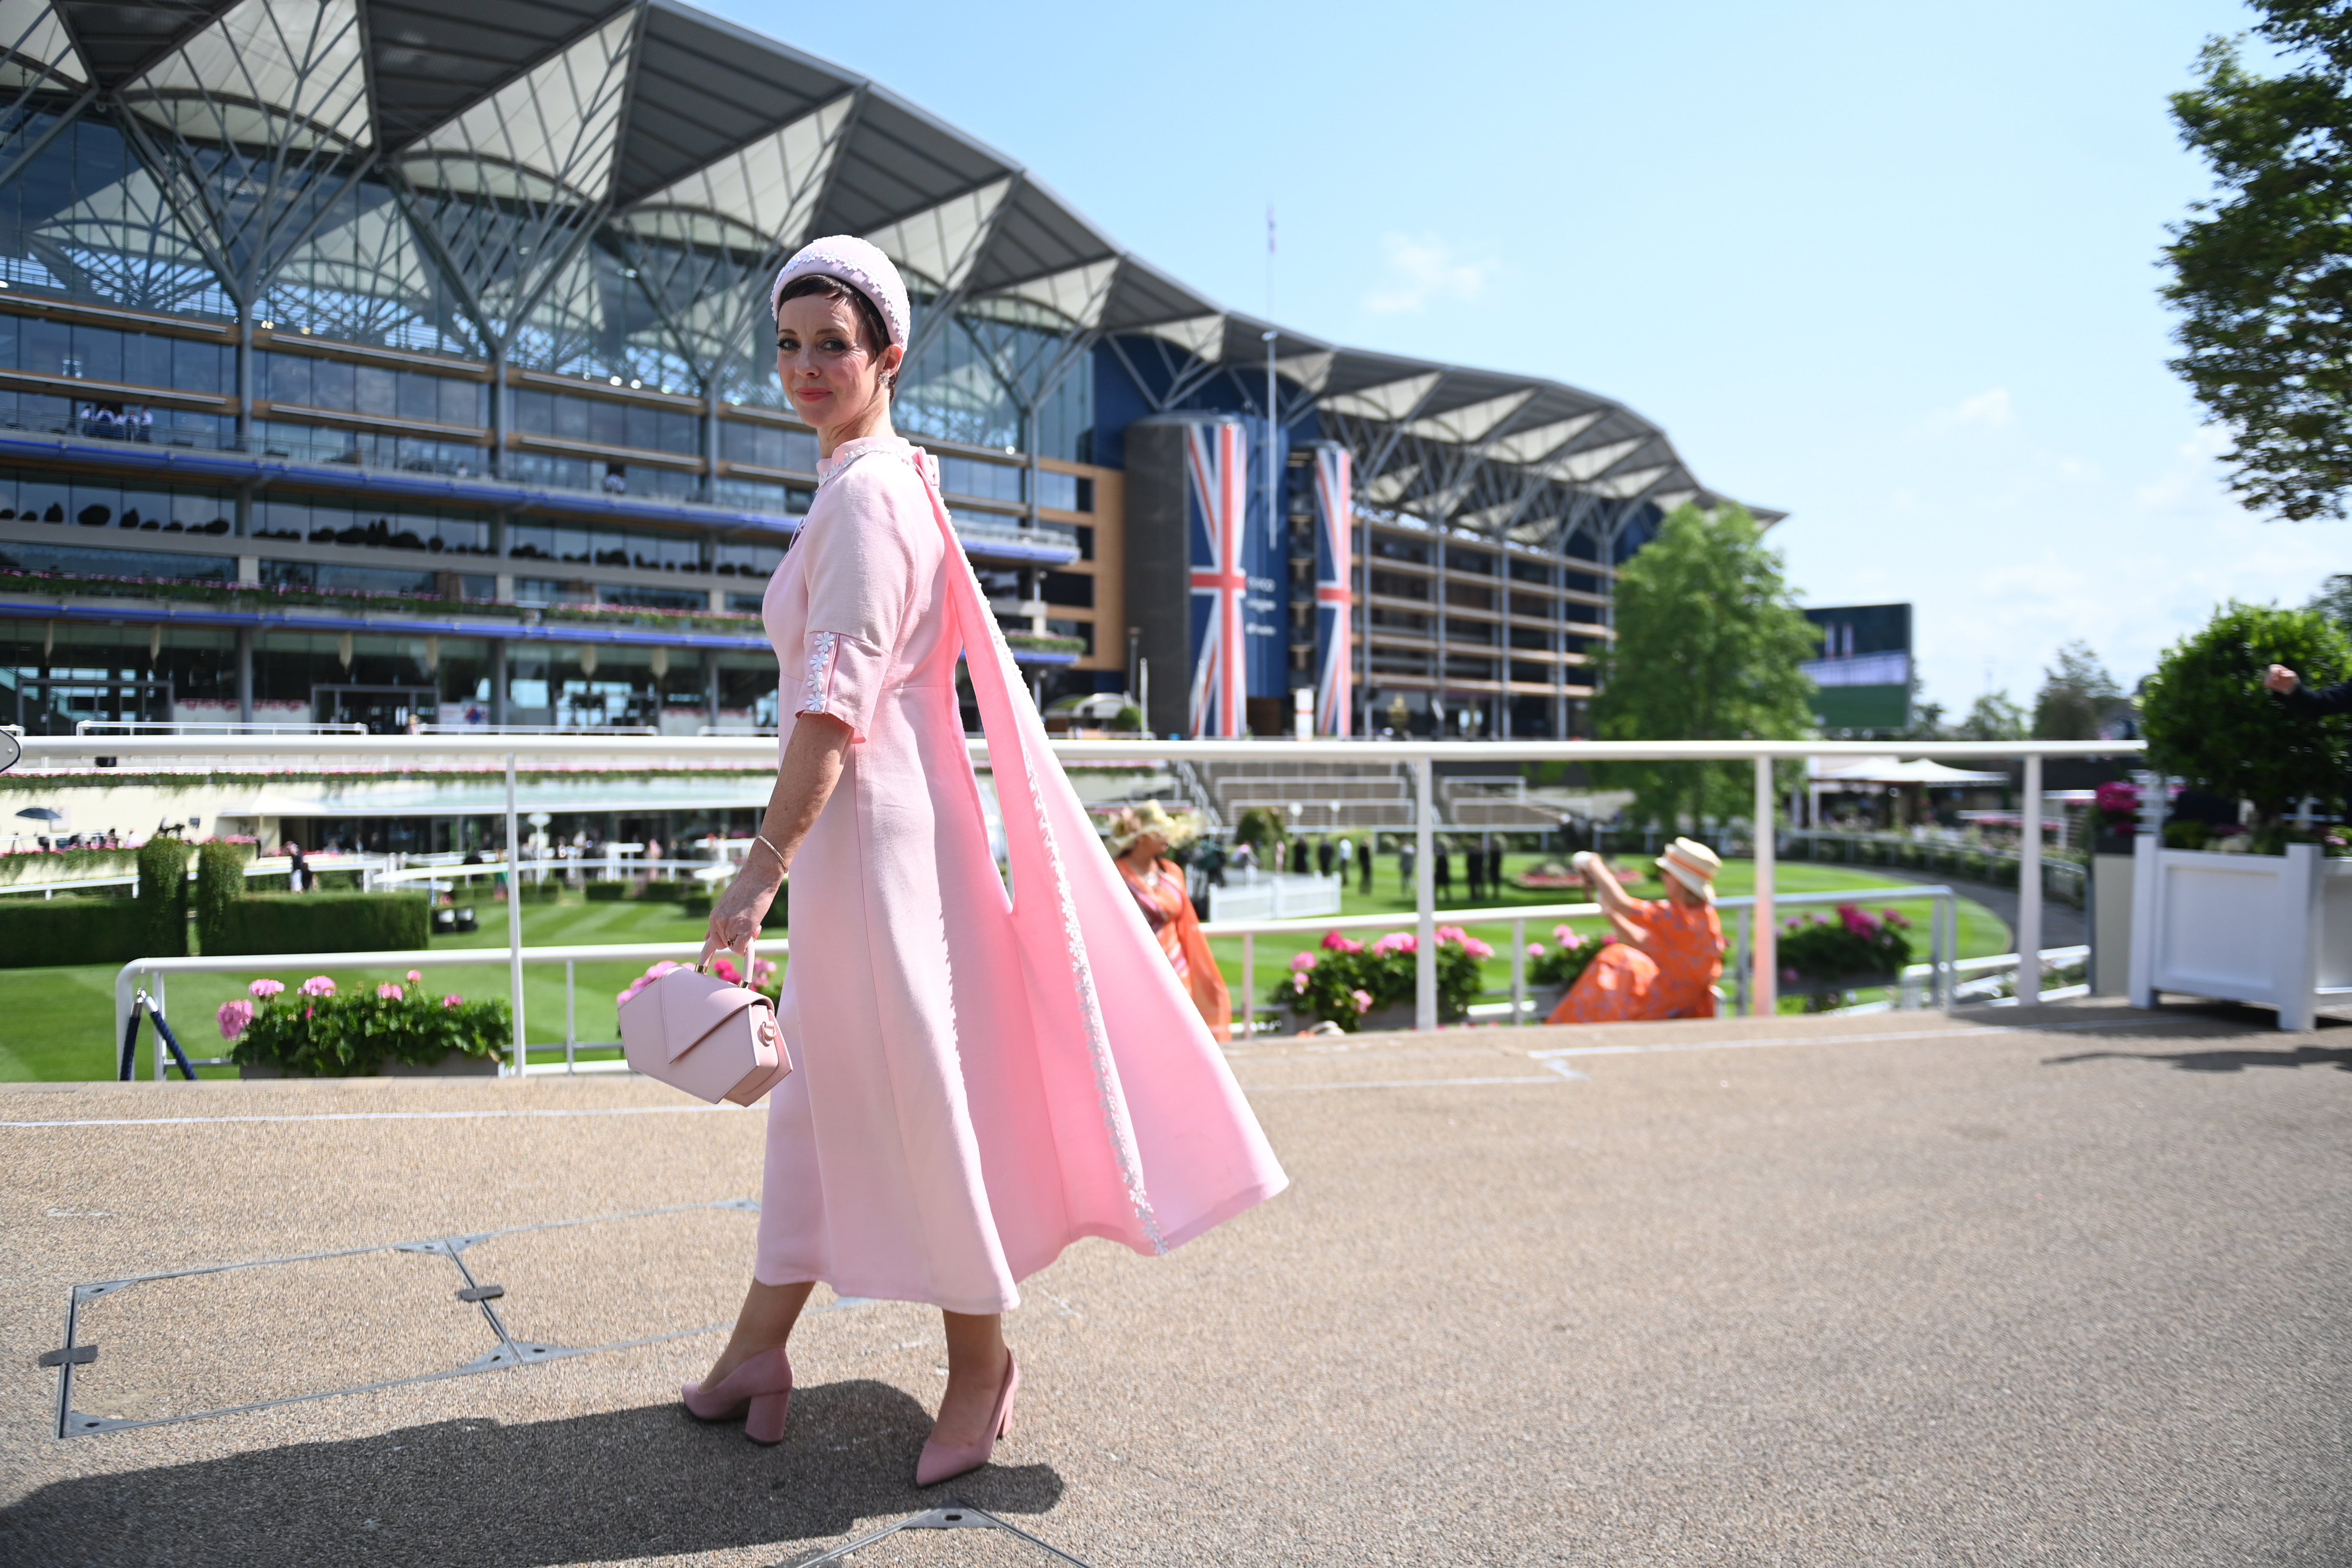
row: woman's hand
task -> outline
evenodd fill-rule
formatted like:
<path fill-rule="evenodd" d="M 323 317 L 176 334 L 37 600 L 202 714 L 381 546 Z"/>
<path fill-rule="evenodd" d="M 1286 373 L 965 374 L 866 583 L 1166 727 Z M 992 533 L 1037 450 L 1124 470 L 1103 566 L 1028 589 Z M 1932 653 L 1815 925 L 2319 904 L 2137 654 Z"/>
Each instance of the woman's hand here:
<path fill-rule="evenodd" d="M 2270 691 L 2284 694 L 2293 692 L 2300 683 L 2298 673 L 2279 664 L 2270 664 L 2263 684 Z"/>
<path fill-rule="evenodd" d="M 814 713 L 795 716 L 766 813 L 744 863 L 712 910 L 702 956 L 705 966 L 717 952 L 732 950 L 743 955 L 748 971 L 764 916 L 784 881 L 793 858 L 830 797 L 841 775 L 852 732 L 849 724 L 829 714 Z"/>
<path fill-rule="evenodd" d="M 783 881 L 783 870 L 766 851 L 755 845 L 751 855 L 714 905 L 700 961 L 705 967 L 719 952 L 740 952 L 748 973 L 754 960 L 754 945 L 761 929 L 763 919 Z"/>

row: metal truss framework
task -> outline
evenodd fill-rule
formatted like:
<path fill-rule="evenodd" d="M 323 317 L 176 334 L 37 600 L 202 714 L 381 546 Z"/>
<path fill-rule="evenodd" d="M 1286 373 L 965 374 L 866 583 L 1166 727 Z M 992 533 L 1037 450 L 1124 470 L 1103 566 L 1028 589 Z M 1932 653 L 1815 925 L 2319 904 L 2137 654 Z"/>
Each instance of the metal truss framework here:
<path fill-rule="evenodd" d="M 1617 402 L 1555 382 L 1351 351 L 1227 310 L 1122 249 L 1021 166 L 858 76 L 671 0 L 477 0 L 459 16 L 427 0 L 173 0 L 131 10 L 100 0 L 14 0 L 0 31 L 0 186 L 23 173 L 78 119 L 96 115 L 132 142 L 149 191 L 85 198 L 82 213 L 29 215 L 55 252 L 89 255 L 160 199 L 242 314 L 265 309 L 331 337 L 369 331 L 403 346 L 478 353 L 541 370 L 647 382 L 718 399 L 759 384 L 757 322 L 775 259 L 816 233 L 866 234 L 893 254 L 924 299 L 910 366 L 944 336 L 963 338 L 955 374 L 983 374 L 1023 427 L 1101 342 L 1160 408 L 1198 405 L 1218 382 L 1221 403 L 1263 411 L 1265 332 L 1275 331 L 1282 422 L 1314 416 L 1355 453 L 1359 498 L 1373 512 L 1548 548 L 1643 505 L 1717 504 L 1657 427 Z"/>

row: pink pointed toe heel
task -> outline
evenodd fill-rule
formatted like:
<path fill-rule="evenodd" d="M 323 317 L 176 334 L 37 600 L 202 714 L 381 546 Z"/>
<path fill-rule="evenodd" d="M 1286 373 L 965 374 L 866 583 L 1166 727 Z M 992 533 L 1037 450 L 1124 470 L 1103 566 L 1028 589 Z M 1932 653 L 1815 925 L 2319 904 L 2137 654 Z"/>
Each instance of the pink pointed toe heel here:
<path fill-rule="evenodd" d="M 746 1436 L 757 1443 L 774 1444 L 782 1441 L 793 1380 L 791 1365 L 784 1348 L 779 1347 L 752 1355 L 707 1392 L 699 1384 L 682 1384 L 682 1397 L 688 1413 L 701 1421 L 718 1422 L 744 1417 Z"/>
<path fill-rule="evenodd" d="M 1009 1436 L 1013 1406 L 1019 1384 L 1018 1366 L 1008 1351 L 1006 1373 L 985 1435 L 978 1444 L 950 1447 L 927 1439 L 922 1448 L 916 1471 L 916 1485 L 929 1487 L 980 1468 L 990 1461 L 995 1442 Z"/>

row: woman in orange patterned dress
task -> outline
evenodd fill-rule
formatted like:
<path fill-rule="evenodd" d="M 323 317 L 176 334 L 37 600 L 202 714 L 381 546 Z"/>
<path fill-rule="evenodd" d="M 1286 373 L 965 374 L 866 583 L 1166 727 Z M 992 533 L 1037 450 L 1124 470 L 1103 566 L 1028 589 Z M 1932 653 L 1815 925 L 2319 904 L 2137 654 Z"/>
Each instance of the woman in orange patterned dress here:
<path fill-rule="evenodd" d="M 1546 1022 L 1556 1024 L 1589 1024 L 1716 1016 L 1713 983 L 1721 975 L 1724 942 L 1711 884 L 1721 861 L 1706 846 L 1678 837 L 1657 860 L 1668 890 L 1667 899 L 1650 902 L 1629 896 L 1596 854 L 1582 851 L 1573 860 L 1622 939 L 1596 955 Z"/>
<path fill-rule="evenodd" d="M 1199 831 L 1192 822 L 1171 816 L 1157 802 L 1148 802 L 1139 809 L 1123 810 L 1112 826 L 1110 847 L 1124 882 L 1214 1038 L 1220 1042 L 1230 1040 L 1232 1019 L 1229 991 L 1202 931 L 1190 898 L 1184 868 L 1164 858 L 1169 849 L 1190 840 Z"/>

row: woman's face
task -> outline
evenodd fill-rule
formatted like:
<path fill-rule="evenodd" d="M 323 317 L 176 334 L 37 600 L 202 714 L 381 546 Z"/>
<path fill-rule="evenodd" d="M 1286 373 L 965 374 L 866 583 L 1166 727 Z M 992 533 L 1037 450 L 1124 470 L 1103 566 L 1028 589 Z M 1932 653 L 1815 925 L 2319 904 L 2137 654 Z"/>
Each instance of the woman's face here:
<path fill-rule="evenodd" d="M 777 371 L 795 411 L 812 426 L 821 432 L 850 422 L 887 405 L 881 381 L 886 372 L 894 372 L 903 355 L 897 344 L 877 346 L 861 332 L 857 311 L 850 301 L 816 294 L 786 299 L 778 313 Z"/>
<path fill-rule="evenodd" d="M 1144 833 L 1138 836 L 1131 847 L 1131 851 L 1138 859 L 1150 863 L 1155 863 L 1163 857 L 1168 847 L 1166 839 L 1155 834 Z"/>

